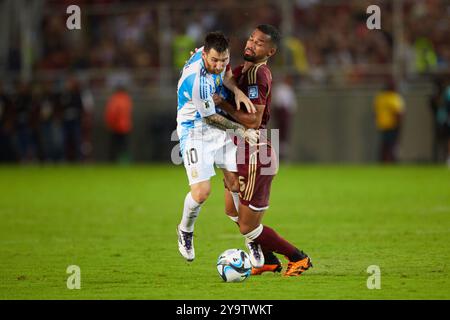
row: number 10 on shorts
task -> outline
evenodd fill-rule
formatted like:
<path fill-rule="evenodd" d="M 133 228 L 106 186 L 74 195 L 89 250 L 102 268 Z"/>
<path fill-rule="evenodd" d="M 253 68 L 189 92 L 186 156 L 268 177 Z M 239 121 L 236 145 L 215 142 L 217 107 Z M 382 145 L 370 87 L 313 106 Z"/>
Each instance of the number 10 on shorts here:
<path fill-rule="evenodd" d="M 188 164 L 189 165 L 194 164 L 198 162 L 198 156 L 197 152 L 195 148 L 192 148 L 186 151 L 186 160 Z"/>

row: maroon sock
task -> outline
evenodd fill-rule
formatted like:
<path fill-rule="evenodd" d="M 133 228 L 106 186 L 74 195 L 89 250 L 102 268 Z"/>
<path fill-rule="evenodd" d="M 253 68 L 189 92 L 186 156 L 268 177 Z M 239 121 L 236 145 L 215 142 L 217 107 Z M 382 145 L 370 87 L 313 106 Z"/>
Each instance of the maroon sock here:
<path fill-rule="evenodd" d="M 297 248 L 281 237 L 272 229 L 264 225 L 261 233 L 254 241 L 260 245 L 264 251 L 270 251 L 278 253 L 284 255 L 291 261 L 297 261 L 303 258 L 300 252 Z"/>

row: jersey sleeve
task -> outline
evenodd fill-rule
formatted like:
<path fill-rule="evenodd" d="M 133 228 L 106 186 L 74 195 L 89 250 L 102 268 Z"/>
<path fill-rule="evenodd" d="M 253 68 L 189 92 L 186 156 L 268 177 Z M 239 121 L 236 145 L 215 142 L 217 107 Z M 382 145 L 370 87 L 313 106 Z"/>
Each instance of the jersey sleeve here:
<path fill-rule="evenodd" d="M 263 67 L 255 67 L 249 70 L 248 75 L 248 92 L 246 93 L 248 97 L 252 102 L 253 104 L 262 105 L 266 105 L 267 101 L 271 88 L 271 80 L 270 71 Z"/>
<path fill-rule="evenodd" d="M 212 97 L 214 88 L 210 85 L 205 75 L 200 74 L 200 75 L 194 85 L 192 95 L 192 101 L 196 108 L 202 118 L 207 117 L 211 115 L 216 113 L 215 110 L 215 105 Z"/>

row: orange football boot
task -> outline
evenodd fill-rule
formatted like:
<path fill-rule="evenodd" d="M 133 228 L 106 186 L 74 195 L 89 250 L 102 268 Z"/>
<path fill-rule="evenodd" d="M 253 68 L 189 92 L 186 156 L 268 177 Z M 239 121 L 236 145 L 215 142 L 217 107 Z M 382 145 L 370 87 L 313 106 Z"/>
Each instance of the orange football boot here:
<path fill-rule="evenodd" d="M 289 262 L 286 271 L 284 272 L 284 276 L 299 276 L 305 271 L 312 267 L 313 267 L 311 260 L 308 256 L 303 259 L 295 262 Z"/>
<path fill-rule="evenodd" d="M 281 272 L 282 268 L 282 265 L 280 264 L 265 264 L 260 268 L 256 268 L 252 267 L 251 275 L 260 275 L 265 272 Z"/>

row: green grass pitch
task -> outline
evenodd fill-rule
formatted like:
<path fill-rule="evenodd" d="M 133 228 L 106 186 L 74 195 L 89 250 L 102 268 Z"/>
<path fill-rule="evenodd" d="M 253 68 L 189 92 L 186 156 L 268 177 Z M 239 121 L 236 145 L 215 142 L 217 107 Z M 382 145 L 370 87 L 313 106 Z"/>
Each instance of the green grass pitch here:
<path fill-rule="evenodd" d="M 300 277 L 286 278 L 272 274 L 251 277 L 242 283 L 222 283 L 215 265 L 218 254 L 229 248 L 244 248 L 243 240 L 234 224 L 223 214 L 223 190 L 220 171 L 213 179 L 212 194 L 202 209 L 195 228 L 196 260 L 192 263 L 185 262 L 178 252 L 175 229 L 181 215 L 182 203 L 188 188 L 184 168 L 169 165 L 143 166 L 126 167 L 90 166 L 0 167 L 0 299 L 308 299 L 450 299 L 450 170 L 442 166 L 282 166 L 272 186 L 271 205 L 264 218 L 264 223 L 272 227 L 312 257 L 315 267 Z M 69 275 L 65 271 L 70 264 L 81 268 L 81 290 L 69 290 L 65 284 Z M 368 290 L 367 284 L 369 265 L 378 265 L 381 271 L 381 289 Z"/>

